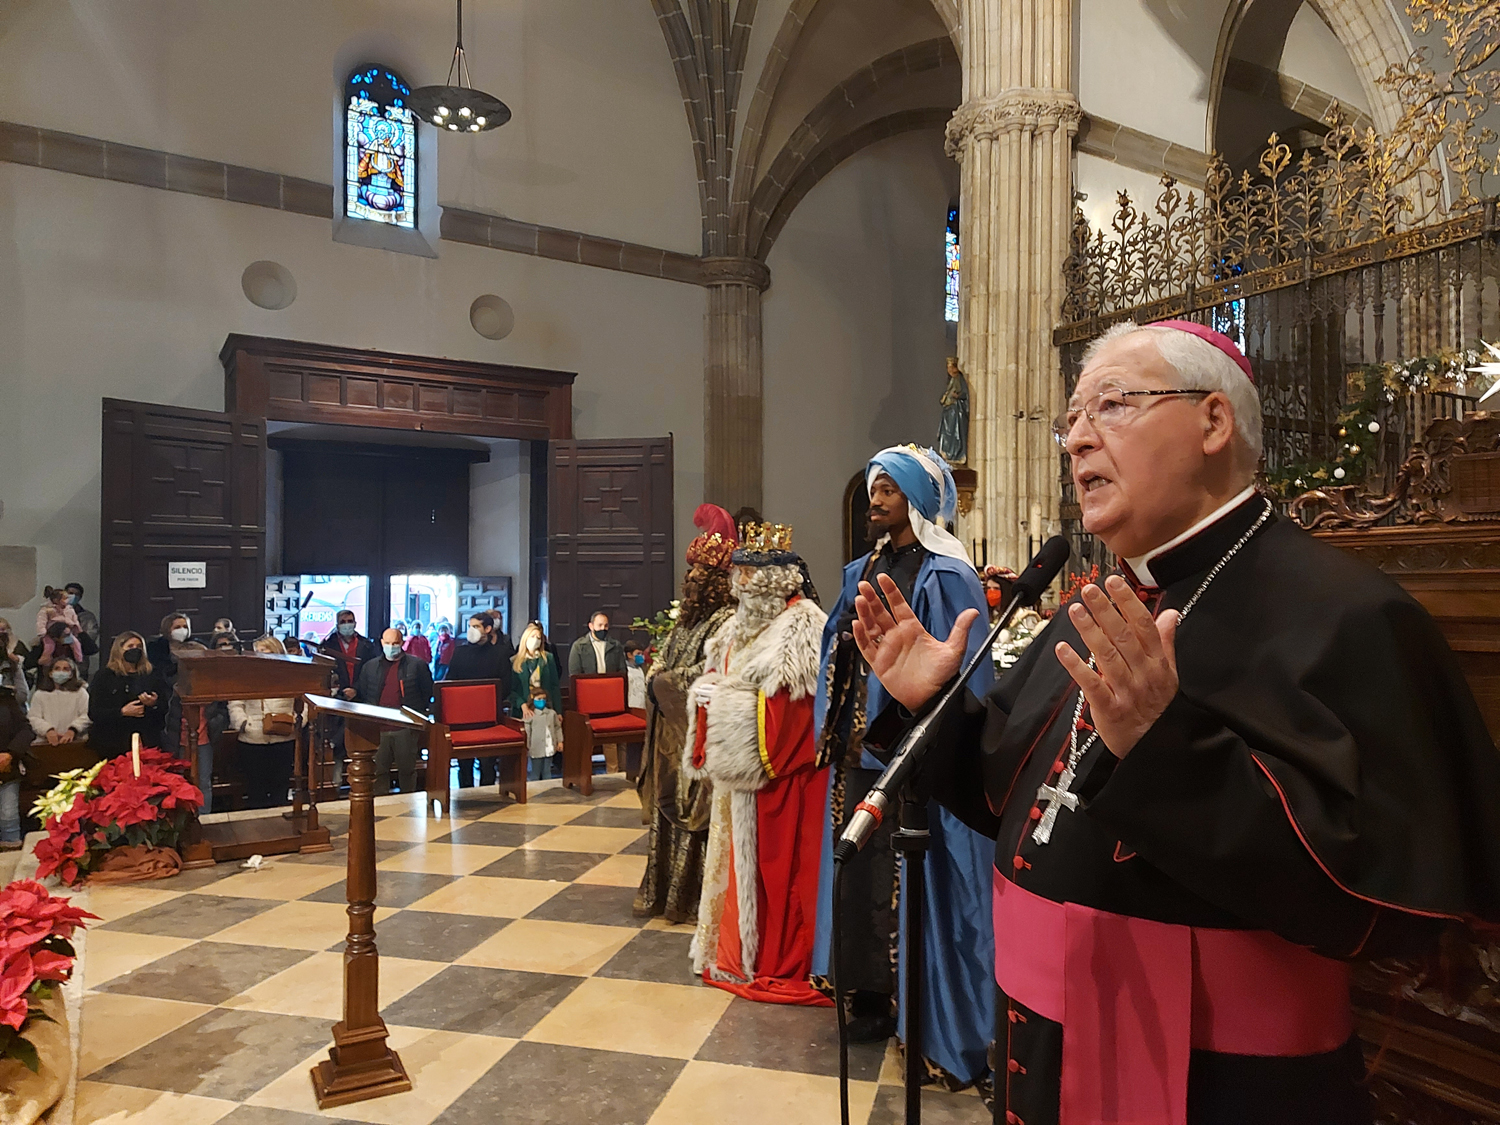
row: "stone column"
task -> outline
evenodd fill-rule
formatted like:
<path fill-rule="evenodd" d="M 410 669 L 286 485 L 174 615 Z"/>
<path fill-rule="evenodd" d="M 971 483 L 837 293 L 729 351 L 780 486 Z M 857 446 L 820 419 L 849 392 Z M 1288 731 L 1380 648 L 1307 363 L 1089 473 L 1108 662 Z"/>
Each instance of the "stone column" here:
<path fill-rule="evenodd" d="M 1061 309 L 1062 276 L 1072 209 L 1071 148 L 1081 115 L 1071 84 L 1072 0 L 962 0 L 964 102 L 947 126 L 947 151 L 961 163 L 960 238 L 963 261 L 958 348 L 961 367 L 970 377 L 972 414 L 969 464 L 979 473 L 975 506 L 963 530 L 964 539 L 987 537 L 990 562 L 1018 568 L 1026 563 L 1028 542 L 1055 533 L 1058 527 L 1059 461 L 1049 422 L 1063 406 L 1062 383 L 1051 336 Z"/>
<path fill-rule="evenodd" d="M 770 276 L 767 267 L 755 258 L 711 256 L 702 259 L 703 281 L 708 293 L 705 333 L 705 469 L 704 500 L 721 505 L 732 512 L 745 505 L 762 508 L 763 424 L 763 380 L 761 298 Z"/>

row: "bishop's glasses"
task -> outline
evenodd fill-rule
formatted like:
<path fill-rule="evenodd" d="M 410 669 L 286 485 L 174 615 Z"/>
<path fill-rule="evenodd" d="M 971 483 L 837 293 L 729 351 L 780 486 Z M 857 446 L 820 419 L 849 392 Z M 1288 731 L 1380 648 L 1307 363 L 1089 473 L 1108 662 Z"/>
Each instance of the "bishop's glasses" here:
<path fill-rule="evenodd" d="M 1184 389 L 1125 390 L 1112 388 L 1100 392 L 1079 405 L 1073 405 L 1053 420 L 1052 431 L 1059 444 L 1066 445 L 1068 436 L 1081 417 L 1086 417 L 1096 430 L 1106 433 L 1125 427 L 1152 404 L 1146 403 L 1138 405 L 1129 401 L 1133 397 L 1154 398 L 1185 395 L 1207 395 L 1215 392 L 1209 390 Z"/>

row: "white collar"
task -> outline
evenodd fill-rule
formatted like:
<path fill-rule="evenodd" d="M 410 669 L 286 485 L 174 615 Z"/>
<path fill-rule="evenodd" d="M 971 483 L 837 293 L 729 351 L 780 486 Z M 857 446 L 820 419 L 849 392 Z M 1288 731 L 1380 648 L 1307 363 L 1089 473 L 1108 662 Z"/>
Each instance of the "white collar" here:
<path fill-rule="evenodd" d="M 1176 537 L 1137 558 L 1127 558 L 1125 561 L 1139 582 L 1145 586 L 1154 587 L 1158 585 L 1149 569 L 1149 563 L 1156 558 L 1193 538 L 1250 498 L 1256 492 L 1253 483 L 1215 511 Z"/>

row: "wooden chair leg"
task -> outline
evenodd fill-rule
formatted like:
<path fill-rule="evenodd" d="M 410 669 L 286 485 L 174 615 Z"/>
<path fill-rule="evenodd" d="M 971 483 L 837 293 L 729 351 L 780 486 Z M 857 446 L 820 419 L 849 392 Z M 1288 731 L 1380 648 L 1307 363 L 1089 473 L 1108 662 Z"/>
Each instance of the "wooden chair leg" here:
<path fill-rule="evenodd" d="M 606 770 L 609 774 L 619 772 L 619 758 L 618 745 L 614 743 L 608 743 L 603 746 Z"/>

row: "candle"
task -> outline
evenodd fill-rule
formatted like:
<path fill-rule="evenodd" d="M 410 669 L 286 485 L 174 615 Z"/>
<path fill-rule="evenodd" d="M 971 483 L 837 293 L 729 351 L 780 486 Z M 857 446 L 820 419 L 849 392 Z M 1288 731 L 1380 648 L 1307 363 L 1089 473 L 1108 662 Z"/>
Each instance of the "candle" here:
<path fill-rule="evenodd" d="M 140 733 L 132 733 L 132 759 L 133 771 L 135 778 L 140 776 Z"/>

